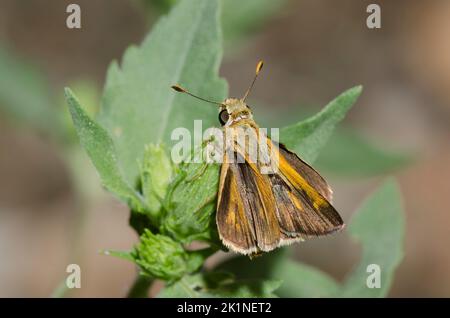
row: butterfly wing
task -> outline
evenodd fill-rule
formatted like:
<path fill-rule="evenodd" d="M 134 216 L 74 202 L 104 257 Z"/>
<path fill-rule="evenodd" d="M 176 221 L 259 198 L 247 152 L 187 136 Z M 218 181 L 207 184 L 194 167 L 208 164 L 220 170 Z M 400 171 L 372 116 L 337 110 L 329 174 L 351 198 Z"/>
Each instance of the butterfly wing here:
<path fill-rule="evenodd" d="M 242 177 L 237 169 L 229 163 L 223 162 L 221 169 L 219 188 L 219 194 L 217 204 L 216 221 L 218 228 L 219 235 L 224 245 L 233 250 L 243 254 L 248 254 L 257 252 L 257 243 L 254 228 L 249 217 L 249 211 L 247 211 L 239 189 L 239 183 Z"/>
<path fill-rule="evenodd" d="M 244 254 L 252 254 L 261 251 L 269 251 L 277 247 L 281 238 L 281 235 L 276 215 L 276 211 L 275 198 L 270 188 L 269 180 L 262 175 L 255 172 L 249 162 L 239 158 L 240 154 L 234 151 L 235 158 L 238 158 L 237 162 L 225 161 L 222 165 L 220 187 L 216 218 L 219 234 L 224 244 L 231 249 Z M 226 160 L 230 160 L 227 156 Z"/>
<path fill-rule="evenodd" d="M 277 204 L 277 215 L 280 228 L 283 235 L 282 239 L 283 243 L 288 243 L 306 238 L 312 236 L 319 236 L 329 234 L 342 228 L 344 224 L 340 216 L 330 202 L 332 193 L 328 185 L 322 177 L 312 168 L 294 154 L 286 149 L 284 146 L 280 145 L 279 150 L 279 173 L 270 176 L 273 191 Z"/>
<path fill-rule="evenodd" d="M 219 192 L 216 219 L 220 236 L 224 244 L 231 249 L 243 254 L 252 254 L 261 251 L 269 251 L 279 246 L 313 236 L 319 236 L 331 233 L 340 229 L 343 225 L 342 219 L 331 204 L 332 192 L 325 180 L 311 167 L 283 146 L 274 144 L 269 138 L 256 134 L 258 138 L 265 138 L 271 156 L 275 155 L 279 158 L 270 160 L 278 163 L 278 168 L 275 173 L 267 174 L 261 173 L 261 165 L 252 161 L 246 149 L 236 144 L 225 152 L 221 170 Z M 256 130 L 255 126 L 248 127 Z"/>
<path fill-rule="evenodd" d="M 313 168 L 295 154 L 287 149 L 284 144 L 278 144 L 279 154 L 284 157 L 285 161 L 301 175 L 309 184 L 314 186 L 314 187 L 328 202 L 332 203 L 332 196 L 333 192 L 327 183 L 319 173 Z"/>

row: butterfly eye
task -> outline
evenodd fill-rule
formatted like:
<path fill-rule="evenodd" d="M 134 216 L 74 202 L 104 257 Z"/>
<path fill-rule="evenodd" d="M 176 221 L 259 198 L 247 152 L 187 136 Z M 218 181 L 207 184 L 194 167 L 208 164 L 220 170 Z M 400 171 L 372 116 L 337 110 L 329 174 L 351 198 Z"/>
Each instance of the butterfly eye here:
<path fill-rule="evenodd" d="M 229 115 L 227 111 L 227 110 L 223 109 L 225 110 L 222 110 L 219 114 L 219 120 L 221 124 L 221 125 L 225 125 L 225 124 L 228 120 L 229 119 Z"/>

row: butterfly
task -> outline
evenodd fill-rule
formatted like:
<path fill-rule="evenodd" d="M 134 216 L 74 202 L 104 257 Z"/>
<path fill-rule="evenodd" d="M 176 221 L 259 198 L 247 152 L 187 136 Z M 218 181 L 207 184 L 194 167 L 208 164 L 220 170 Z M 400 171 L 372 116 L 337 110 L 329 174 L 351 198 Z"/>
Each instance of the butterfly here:
<path fill-rule="evenodd" d="M 243 98 L 239 99 L 229 98 L 222 102 L 215 102 L 195 95 L 178 85 L 171 86 L 175 91 L 187 94 L 198 99 L 219 105 L 219 118 L 226 140 L 222 157 L 216 213 L 216 221 L 220 238 L 223 244 L 231 250 L 251 257 L 274 249 L 278 247 L 301 241 L 311 237 L 321 236 L 335 232 L 344 227 L 343 219 L 332 205 L 332 190 L 322 176 L 313 168 L 282 144 L 272 140 L 262 131 L 254 120 L 252 110 L 245 102 L 263 66 L 261 60 L 257 65 L 255 75 Z M 253 145 L 252 141 L 256 141 L 256 149 Z"/>

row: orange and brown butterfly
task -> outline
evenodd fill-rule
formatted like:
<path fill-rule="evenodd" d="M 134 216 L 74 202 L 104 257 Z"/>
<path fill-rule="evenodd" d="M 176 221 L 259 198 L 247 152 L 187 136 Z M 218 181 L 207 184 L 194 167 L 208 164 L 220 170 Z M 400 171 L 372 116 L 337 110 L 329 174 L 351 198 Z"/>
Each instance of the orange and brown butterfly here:
<path fill-rule="evenodd" d="M 178 85 L 172 86 L 174 90 L 220 106 L 219 120 L 226 134 L 240 134 L 243 130 L 252 131 L 258 140 L 266 144 L 271 163 L 276 162 L 277 166 L 271 173 L 262 173 L 261 170 L 266 163 L 250 160 L 249 150 L 236 142 L 226 143 L 221 167 L 216 216 L 219 235 L 224 245 L 235 252 L 251 256 L 312 237 L 326 235 L 342 229 L 344 225 L 342 218 L 331 204 L 332 198 L 332 190 L 318 172 L 283 145 L 275 142 L 261 132 L 253 117 L 252 111 L 245 101 L 250 92 L 263 65 L 262 60 L 257 64 L 255 77 L 242 99 L 229 98 L 222 102 L 215 102 L 194 95 Z"/>

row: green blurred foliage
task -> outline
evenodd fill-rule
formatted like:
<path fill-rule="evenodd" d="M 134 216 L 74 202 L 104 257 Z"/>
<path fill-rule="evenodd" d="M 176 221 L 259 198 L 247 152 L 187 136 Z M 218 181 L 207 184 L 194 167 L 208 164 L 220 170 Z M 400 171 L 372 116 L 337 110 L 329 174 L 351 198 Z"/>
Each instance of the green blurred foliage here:
<path fill-rule="evenodd" d="M 350 222 L 349 229 L 350 235 L 362 245 L 363 255 L 359 263 L 348 275 L 343 283 L 339 283 L 324 272 L 301 263 L 297 263 L 291 260 L 285 250 L 280 250 L 275 253 L 268 254 L 254 260 L 250 260 L 246 257 L 238 257 L 228 260 L 217 266 L 216 270 L 223 270 L 233 272 L 238 278 L 242 277 L 267 280 L 280 278 L 283 282 L 276 294 L 282 297 L 383 297 L 387 295 L 390 288 L 395 270 L 403 257 L 404 219 L 400 192 L 397 183 L 390 179 L 385 182 L 375 193 L 371 195 L 353 217 Z M 369 277 L 367 270 L 370 264 L 376 264 L 381 268 L 380 283 L 380 288 L 369 288 L 366 283 Z"/>
<path fill-rule="evenodd" d="M 13 51 L 9 50 L 0 45 L 0 111 L 4 113 L 16 122 L 33 128 L 48 135 L 52 136 L 61 137 L 64 133 L 64 128 L 59 113 L 63 108 L 57 110 L 53 97 L 48 80 L 43 73 L 38 68 L 15 55 Z"/>
<path fill-rule="evenodd" d="M 221 24 L 225 45 L 228 51 L 238 48 L 247 37 L 261 29 L 263 25 L 278 13 L 286 6 L 288 0 L 244 0 L 220 0 L 221 10 Z M 180 0 L 140 0 L 152 19 L 162 14 L 166 14 Z"/>
<path fill-rule="evenodd" d="M 232 272 L 239 278 L 256 279 L 279 279 L 282 281 L 281 286 L 277 289 L 276 294 L 281 297 L 328 297 L 338 290 L 338 283 L 324 272 L 307 265 L 292 261 L 289 257 L 286 248 L 281 248 L 269 254 L 263 255 L 251 261 L 248 257 L 234 257 L 218 265 L 215 270 L 220 270 Z"/>
<path fill-rule="evenodd" d="M 296 124 L 281 128 L 280 133 L 280 141 L 285 144 L 287 148 L 297 153 L 307 162 L 313 162 L 319 154 L 319 151 L 324 147 L 331 136 L 337 123 L 339 123 L 345 116 L 348 110 L 352 107 L 362 91 L 362 87 L 358 86 L 348 90 L 340 95 L 328 104 L 324 109 L 314 116 Z"/>
<path fill-rule="evenodd" d="M 380 146 L 382 142 L 370 139 L 363 135 L 361 132 L 347 126 L 343 123 L 333 133 L 325 145 L 321 145 L 321 150 L 315 162 L 315 167 L 326 175 L 330 175 L 340 178 L 364 178 L 382 175 L 397 171 L 405 167 L 414 161 L 414 156 L 406 151 L 392 150 L 384 146 Z M 291 118 L 308 118 L 314 116 L 313 107 L 304 105 L 296 107 L 290 107 L 288 111 L 279 111 L 275 115 L 269 107 L 263 107 L 264 103 L 255 103 L 259 107 L 253 111 L 255 118 L 261 127 L 282 127 L 293 120 Z"/>
<path fill-rule="evenodd" d="M 393 172 L 406 166 L 412 162 L 413 158 L 411 155 L 402 152 L 384 149 L 375 142 L 368 139 L 356 131 L 348 128 L 337 129 L 319 155 L 316 164 L 320 171 L 340 177 L 367 177 L 389 173 Z"/>
<path fill-rule="evenodd" d="M 352 219 L 348 229 L 350 235 L 362 245 L 362 257 L 358 265 L 348 276 L 341 288 L 335 296 L 344 297 L 383 297 L 387 295 L 392 282 L 395 270 L 402 260 L 404 253 L 405 219 L 403 212 L 400 189 L 398 185 L 393 179 L 389 179 L 376 191 L 366 200 Z M 372 264 L 379 266 L 381 276 L 381 283 L 380 288 L 368 288 L 366 282 L 369 279 L 368 266 Z"/>
<path fill-rule="evenodd" d="M 274 292 L 282 283 L 278 280 L 244 279 L 236 279 L 231 273 L 218 271 L 203 273 L 187 276 L 181 280 L 163 290 L 157 297 L 176 298 L 196 298 L 200 297 L 205 298 L 225 297 L 238 298 L 270 298 L 277 297 Z"/>

